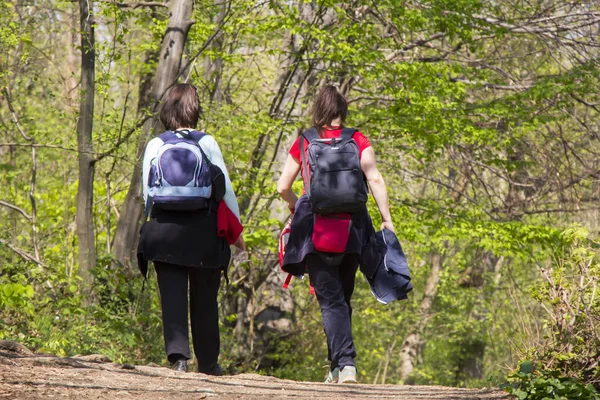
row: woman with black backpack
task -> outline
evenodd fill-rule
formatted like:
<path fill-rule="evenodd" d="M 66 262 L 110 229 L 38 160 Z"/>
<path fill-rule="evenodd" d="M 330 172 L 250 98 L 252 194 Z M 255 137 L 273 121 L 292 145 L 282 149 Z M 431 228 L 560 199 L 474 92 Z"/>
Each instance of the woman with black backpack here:
<path fill-rule="evenodd" d="M 219 146 L 213 137 L 195 130 L 200 114 L 200 105 L 196 88 L 189 84 L 177 84 L 167 93 L 160 114 L 160 119 L 167 131 L 150 141 L 146 147 L 143 163 L 143 195 L 149 220 L 142 226 L 138 248 L 138 263 L 142 274 L 146 277 L 148 260 L 152 260 L 156 271 L 160 295 L 165 346 L 168 359 L 173 369 L 187 372 L 187 362 L 190 358 L 188 331 L 188 281 L 191 324 L 194 352 L 198 362 L 198 372 L 213 375 L 222 375 L 223 371 L 217 362 L 220 350 L 217 298 L 222 270 L 226 271 L 231 255 L 229 244 L 233 244 L 245 251 L 238 205 Z M 219 236 L 218 230 L 225 233 Z"/>
<path fill-rule="evenodd" d="M 360 132 L 343 127 L 348 111 L 346 99 L 334 86 L 327 86 L 317 96 L 312 109 L 314 127 L 303 133 L 292 146 L 277 185 L 277 190 L 294 215 L 282 265 L 283 270 L 297 276 L 307 272 L 320 305 L 327 342 L 330 368 L 326 383 L 356 383 L 355 349 L 352 337 L 350 300 L 354 289 L 355 277 L 362 248 L 374 231 L 366 206 L 368 184 L 381 214 L 382 227 L 394 231 L 385 183 L 376 165 L 375 154 L 367 138 Z M 292 184 L 301 171 L 304 184 L 304 193 L 299 199 L 292 190 Z"/>

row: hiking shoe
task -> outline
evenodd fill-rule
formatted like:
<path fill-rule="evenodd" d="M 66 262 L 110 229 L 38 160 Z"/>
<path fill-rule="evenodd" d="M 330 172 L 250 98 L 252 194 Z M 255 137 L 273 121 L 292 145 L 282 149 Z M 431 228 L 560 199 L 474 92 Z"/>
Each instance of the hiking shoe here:
<path fill-rule="evenodd" d="M 339 367 L 337 367 L 332 370 L 330 370 L 327 377 L 325 381 L 325 383 L 338 383 L 339 375 L 339 371 L 340 373 Z"/>
<path fill-rule="evenodd" d="M 199 373 L 203 373 L 207 375 L 217 376 L 221 376 L 225 373 L 224 372 L 219 364 L 214 364 L 212 367 L 207 370 L 200 370 L 200 367 L 198 370 Z"/>
<path fill-rule="evenodd" d="M 171 365 L 171 369 L 176 371 L 187 372 L 187 360 L 185 359 L 178 359 Z"/>
<path fill-rule="evenodd" d="M 356 368 L 353 366 L 345 366 L 340 370 L 339 375 L 338 383 L 357 383 L 356 376 Z"/>

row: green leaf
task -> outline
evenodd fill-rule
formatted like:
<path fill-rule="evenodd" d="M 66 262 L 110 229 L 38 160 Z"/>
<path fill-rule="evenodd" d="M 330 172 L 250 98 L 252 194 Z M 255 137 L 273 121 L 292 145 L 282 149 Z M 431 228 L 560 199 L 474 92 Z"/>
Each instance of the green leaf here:
<path fill-rule="evenodd" d="M 522 362 L 519 369 L 519 372 L 525 374 L 531 374 L 533 370 L 533 362 L 529 360 L 525 360 L 527 361 Z"/>

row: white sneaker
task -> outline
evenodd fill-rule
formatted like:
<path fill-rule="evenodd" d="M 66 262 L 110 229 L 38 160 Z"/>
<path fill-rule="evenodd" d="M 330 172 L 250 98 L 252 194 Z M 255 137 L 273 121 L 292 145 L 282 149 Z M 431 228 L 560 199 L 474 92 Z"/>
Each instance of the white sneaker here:
<path fill-rule="evenodd" d="M 340 369 L 337 367 L 333 369 L 335 370 L 330 370 L 328 375 L 325 381 L 325 383 L 338 383 Z"/>
<path fill-rule="evenodd" d="M 339 374 L 338 383 L 357 383 L 356 376 L 356 368 L 353 366 L 345 366 L 340 370 Z"/>

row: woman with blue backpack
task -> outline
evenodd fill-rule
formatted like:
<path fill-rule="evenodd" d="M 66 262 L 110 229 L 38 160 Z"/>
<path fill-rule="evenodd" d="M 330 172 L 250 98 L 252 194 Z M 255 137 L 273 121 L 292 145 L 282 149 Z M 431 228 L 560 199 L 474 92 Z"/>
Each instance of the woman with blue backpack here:
<path fill-rule="evenodd" d="M 373 148 L 367 138 L 361 132 L 343 127 L 348 111 L 347 100 L 334 86 L 327 86 L 316 97 L 312 112 L 313 128 L 302 133 L 292 146 L 277 185 L 277 190 L 294 215 L 282 265 L 283 270 L 298 277 L 307 272 L 321 309 L 324 328 L 327 340 L 330 369 L 326 383 L 356 383 L 355 348 L 352 336 L 351 318 L 352 310 L 350 303 L 359 259 L 363 247 L 375 232 L 366 207 L 369 187 L 378 206 L 382 221 L 382 229 L 394 230 L 389 209 L 388 197 L 385 183 L 377 167 Z M 292 190 L 292 184 L 301 171 L 304 187 L 302 195 L 299 199 Z"/>
<path fill-rule="evenodd" d="M 192 337 L 199 372 L 211 375 L 222 375 L 223 371 L 217 362 L 220 350 L 217 298 L 222 270 L 226 271 L 231 255 L 229 244 L 234 244 L 244 251 L 245 246 L 241 233 L 239 209 L 219 146 L 213 137 L 195 130 L 200 114 L 200 105 L 196 88 L 189 84 L 177 84 L 167 94 L 160 112 L 160 120 L 167 131 L 147 143 L 143 163 L 143 195 L 149 220 L 141 227 L 138 249 L 138 263 L 142 274 L 146 277 L 148 260 L 152 260 L 156 271 L 161 303 L 164 338 L 167 357 L 173 369 L 187 372 L 187 361 L 191 358 L 188 334 L 188 286 Z"/>

